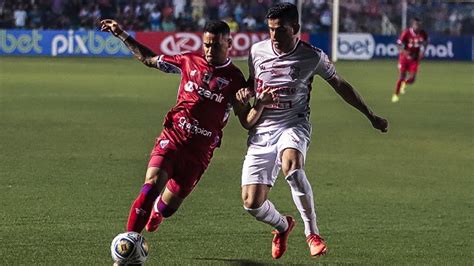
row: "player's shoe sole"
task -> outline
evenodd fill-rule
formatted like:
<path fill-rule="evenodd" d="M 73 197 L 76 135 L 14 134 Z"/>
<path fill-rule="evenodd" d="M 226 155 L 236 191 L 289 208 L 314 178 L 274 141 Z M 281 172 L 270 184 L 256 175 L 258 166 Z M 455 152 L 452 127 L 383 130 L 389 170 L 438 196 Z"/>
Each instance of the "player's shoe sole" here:
<path fill-rule="evenodd" d="M 272 258 L 275 259 L 279 259 L 286 252 L 287 248 L 287 242 L 289 234 L 290 234 L 294 227 L 296 223 L 293 217 L 289 216 L 284 217 L 287 219 L 288 223 L 288 227 L 286 231 L 282 233 L 281 233 L 276 230 L 273 231 L 274 236 L 272 242 Z"/>
<path fill-rule="evenodd" d="M 161 213 L 155 211 L 153 207 L 153 210 L 147 223 L 145 227 L 145 229 L 149 232 L 153 232 L 157 230 L 159 226 L 162 222 L 164 218 L 163 217 L 161 214 Z"/>
<path fill-rule="evenodd" d="M 310 249 L 310 255 L 313 257 L 318 257 L 326 254 L 327 250 L 327 248 L 326 244 L 322 238 L 318 235 L 316 234 L 312 234 L 307 237 L 306 241 Z"/>
<path fill-rule="evenodd" d="M 399 96 L 398 96 L 395 94 L 394 94 L 391 99 L 391 102 L 394 103 L 398 102 L 399 100 Z"/>

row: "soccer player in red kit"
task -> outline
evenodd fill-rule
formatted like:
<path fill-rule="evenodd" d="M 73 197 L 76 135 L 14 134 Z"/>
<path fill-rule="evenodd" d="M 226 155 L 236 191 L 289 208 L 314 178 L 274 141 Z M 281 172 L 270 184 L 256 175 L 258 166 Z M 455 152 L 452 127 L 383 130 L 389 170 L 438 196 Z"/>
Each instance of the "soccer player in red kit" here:
<path fill-rule="evenodd" d="M 227 55 L 232 43 L 229 33 L 229 26 L 224 21 L 211 21 L 206 24 L 202 38 L 204 54 L 185 53 L 172 56 L 163 55 L 159 56 L 127 34 L 113 19 L 101 20 L 101 30 L 110 32 L 124 42 L 138 60 L 146 65 L 168 73 L 181 73 L 181 80 L 178 90 L 177 101 L 175 105 L 167 114 L 164 119 L 163 130 L 156 141 L 150 157 L 143 187 L 131 207 L 126 230 L 141 233 L 144 227 L 149 231 L 155 231 L 164 218 L 171 216 L 179 207 L 183 201 L 192 191 L 199 181 L 210 162 L 214 149 L 220 146 L 224 127 L 227 122 L 229 114 L 232 108 L 242 122 L 246 115 L 244 106 L 239 104 L 235 99 L 236 92 L 244 86 L 246 82 L 242 73 L 231 61 Z"/>
<path fill-rule="evenodd" d="M 397 42 L 400 52 L 398 66 L 400 74 L 399 78 L 396 84 L 395 92 L 392 97 L 392 102 L 399 102 L 399 95 L 405 93 L 405 86 L 408 84 L 413 84 L 415 80 L 420 60 L 422 59 L 428 40 L 428 36 L 426 32 L 421 29 L 421 20 L 415 17 L 411 22 L 411 27 L 403 31 Z M 407 71 L 410 75 L 407 79 Z"/>

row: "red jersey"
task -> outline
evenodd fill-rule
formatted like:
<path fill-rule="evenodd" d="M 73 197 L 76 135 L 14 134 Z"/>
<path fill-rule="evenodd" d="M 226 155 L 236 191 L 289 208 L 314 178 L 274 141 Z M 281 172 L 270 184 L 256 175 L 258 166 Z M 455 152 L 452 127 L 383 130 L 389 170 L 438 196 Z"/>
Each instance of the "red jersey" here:
<path fill-rule="evenodd" d="M 173 56 L 161 55 L 157 64 L 157 68 L 165 72 L 181 72 L 181 81 L 178 90 L 176 105 L 168 112 L 164 120 L 164 128 L 173 132 L 171 137 L 173 142 L 178 145 L 184 145 L 198 149 L 213 149 L 221 145 L 222 131 L 227 122 L 232 106 L 237 91 L 245 86 L 246 81 L 241 71 L 229 59 L 225 64 L 218 66 L 209 65 L 205 58 L 201 55 L 190 53 L 185 53 Z"/>
<path fill-rule="evenodd" d="M 404 50 L 408 50 L 408 53 L 412 59 L 417 60 L 418 60 L 419 53 L 422 46 L 428 42 L 428 37 L 427 33 L 423 30 L 421 30 L 417 33 L 411 28 L 407 28 L 409 29 L 404 30 L 397 41 L 398 44 L 402 46 Z M 404 57 L 405 58 L 407 57 L 402 53 L 400 53 L 400 58 Z"/>

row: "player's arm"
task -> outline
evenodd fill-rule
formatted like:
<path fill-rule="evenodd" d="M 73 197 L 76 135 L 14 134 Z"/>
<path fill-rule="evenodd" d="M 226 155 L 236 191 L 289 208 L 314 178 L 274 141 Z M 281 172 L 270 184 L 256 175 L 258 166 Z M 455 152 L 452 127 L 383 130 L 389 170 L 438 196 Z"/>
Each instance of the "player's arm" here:
<path fill-rule="evenodd" d="M 408 49 L 408 45 L 407 32 L 405 31 L 401 34 L 400 38 L 397 41 L 397 46 L 399 50 L 400 53 L 405 55 L 407 58 L 411 58 L 411 57 L 410 53 Z"/>
<path fill-rule="evenodd" d="M 365 115 L 370 121 L 374 127 L 382 132 L 387 132 L 388 128 L 388 121 L 374 114 L 365 103 L 362 98 L 354 88 L 349 83 L 336 73 L 327 81 L 338 94 L 349 104 L 357 109 Z"/>
<path fill-rule="evenodd" d="M 264 89 L 257 99 L 254 94 L 253 96 L 252 90 L 248 88 L 241 88 L 236 94 L 236 100 L 234 105 L 234 109 L 236 114 L 239 118 L 240 123 L 244 128 L 249 130 L 256 124 L 264 110 L 265 106 L 279 101 L 277 95 L 272 92 L 270 88 Z M 250 99 L 255 98 L 253 106 L 250 105 Z"/>
<path fill-rule="evenodd" d="M 128 48 L 136 58 L 144 64 L 149 67 L 157 67 L 158 56 L 151 50 L 147 47 L 138 42 L 125 31 L 124 31 L 116 21 L 111 19 L 105 19 L 100 22 L 101 27 L 101 31 L 107 31 L 111 33 L 116 37 L 123 41 Z"/>

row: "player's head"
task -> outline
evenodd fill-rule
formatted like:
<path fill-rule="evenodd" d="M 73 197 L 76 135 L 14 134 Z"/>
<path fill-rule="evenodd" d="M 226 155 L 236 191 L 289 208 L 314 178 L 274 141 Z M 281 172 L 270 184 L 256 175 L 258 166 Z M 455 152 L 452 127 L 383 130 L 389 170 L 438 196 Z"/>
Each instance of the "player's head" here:
<path fill-rule="evenodd" d="M 269 9 L 266 15 L 268 27 L 269 28 L 270 38 L 275 48 L 281 51 L 286 52 L 293 48 L 294 44 L 295 37 L 300 29 L 299 20 L 299 16 L 298 11 L 296 6 L 290 3 L 281 3 L 273 6 Z"/>
<path fill-rule="evenodd" d="M 204 27 L 202 40 L 203 42 L 203 47 L 205 58 L 210 64 L 215 65 L 219 65 L 223 64 L 227 61 L 228 55 L 228 51 L 232 44 L 232 41 L 230 37 L 230 29 L 228 25 L 223 21 L 216 21 L 208 21 Z"/>
<path fill-rule="evenodd" d="M 416 32 L 420 30 L 421 28 L 421 23 L 422 25 L 420 18 L 416 17 L 415 17 L 411 19 L 411 28 Z"/>

